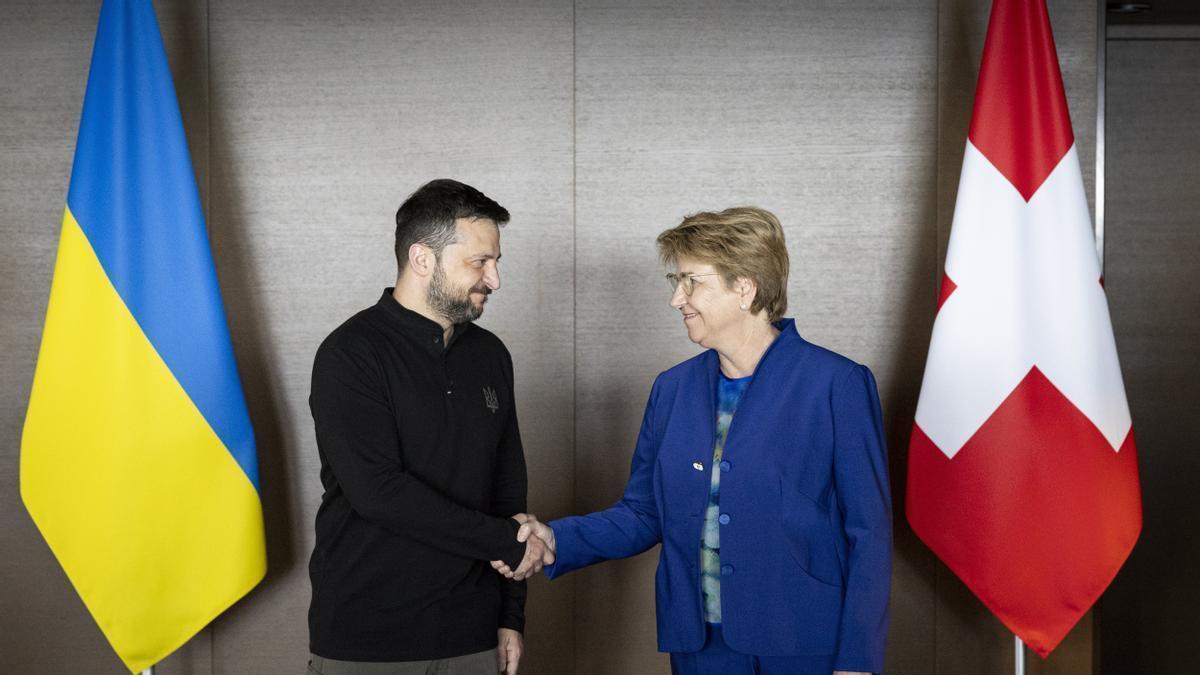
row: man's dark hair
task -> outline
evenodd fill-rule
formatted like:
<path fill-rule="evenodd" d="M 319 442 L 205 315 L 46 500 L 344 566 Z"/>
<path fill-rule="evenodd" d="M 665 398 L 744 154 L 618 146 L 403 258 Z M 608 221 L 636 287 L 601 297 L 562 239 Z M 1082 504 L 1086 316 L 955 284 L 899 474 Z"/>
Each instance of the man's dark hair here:
<path fill-rule="evenodd" d="M 408 250 L 413 244 L 420 243 L 432 249 L 439 260 L 444 247 L 455 241 L 456 234 L 455 221 L 460 218 L 472 219 L 479 218 L 491 219 L 500 227 L 509 221 L 510 216 L 507 210 L 475 188 L 452 179 L 436 179 L 419 188 L 404 201 L 396 213 L 395 252 L 399 272 L 403 272 L 407 264 Z"/>

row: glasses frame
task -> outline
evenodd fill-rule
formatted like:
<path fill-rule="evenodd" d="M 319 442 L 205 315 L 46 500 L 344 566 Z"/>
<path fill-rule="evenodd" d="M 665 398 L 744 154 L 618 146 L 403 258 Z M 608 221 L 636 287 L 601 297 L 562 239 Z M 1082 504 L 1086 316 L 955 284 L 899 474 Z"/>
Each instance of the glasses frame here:
<path fill-rule="evenodd" d="M 696 278 L 711 276 L 720 276 L 722 273 L 715 273 L 685 274 L 666 273 L 665 277 L 671 287 L 672 295 L 681 285 L 686 296 L 690 297 L 694 291 Z"/>

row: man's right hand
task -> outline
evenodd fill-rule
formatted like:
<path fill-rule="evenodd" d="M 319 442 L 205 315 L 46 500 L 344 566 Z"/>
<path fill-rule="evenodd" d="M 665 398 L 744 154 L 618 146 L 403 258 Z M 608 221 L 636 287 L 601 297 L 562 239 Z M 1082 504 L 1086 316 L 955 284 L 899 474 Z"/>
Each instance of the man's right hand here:
<path fill-rule="evenodd" d="M 522 524 L 518 531 L 517 540 L 526 543 L 525 554 L 517 569 L 513 570 L 501 560 L 491 561 L 492 567 L 507 578 L 519 581 L 527 578 L 541 571 L 544 565 L 552 564 L 555 560 L 555 539 L 553 530 L 531 514 L 516 514 L 512 518 Z"/>

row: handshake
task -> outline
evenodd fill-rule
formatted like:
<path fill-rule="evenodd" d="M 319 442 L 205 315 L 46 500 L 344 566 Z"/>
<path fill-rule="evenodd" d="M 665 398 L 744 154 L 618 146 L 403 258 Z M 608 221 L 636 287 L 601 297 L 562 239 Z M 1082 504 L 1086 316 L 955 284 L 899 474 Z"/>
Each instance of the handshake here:
<path fill-rule="evenodd" d="M 526 544 L 525 555 L 516 570 L 511 569 L 505 562 L 498 560 L 491 561 L 491 566 L 505 577 L 517 581 L 522 581 L 541 571 L 544 565 L 554 564 L 555 558 L 555 540 L 554 531 L 547 525 L 537 520 L 535 515 L 521 513 L 511 517 L 521 524 L 517 536 L 517 540 Z"/>

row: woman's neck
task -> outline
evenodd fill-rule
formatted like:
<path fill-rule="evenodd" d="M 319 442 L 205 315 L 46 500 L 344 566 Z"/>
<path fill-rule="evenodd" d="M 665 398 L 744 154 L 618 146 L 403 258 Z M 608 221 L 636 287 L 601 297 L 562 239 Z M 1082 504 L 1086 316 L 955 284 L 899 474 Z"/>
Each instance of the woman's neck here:
<path fill-rule="evenodd" d="M 715 347 L 718 354 L 721 371 L 727 377 L 734 379 L 752 375 L 762 357 L 778 335 L 780 331 L 764 319 L 750 318 L 745 327 L 729 340 L 729 344 Z"/>

